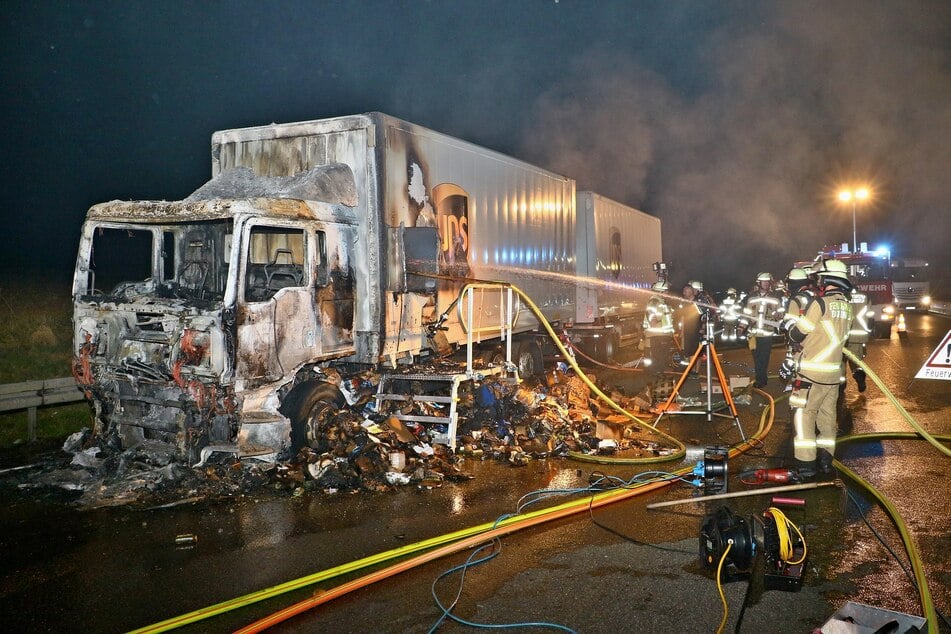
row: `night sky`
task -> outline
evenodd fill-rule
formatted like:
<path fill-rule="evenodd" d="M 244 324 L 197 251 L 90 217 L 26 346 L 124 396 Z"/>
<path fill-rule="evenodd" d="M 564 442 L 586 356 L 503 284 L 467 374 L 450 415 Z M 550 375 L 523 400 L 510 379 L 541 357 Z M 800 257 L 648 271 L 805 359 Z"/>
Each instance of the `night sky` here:
<path fill-rule="evenodd" d="M 22 270 L 60 282 L 70 277 L 82 218 L 90 204 L 115 199 L 181 199 L 210 177 L 210 135 L 216 130 L 378 110 L 469 140 L 575 178 L 578 184 L 658 216 L 663 220 L 665 254 L 676 281 L 698 276 L 714 288 L 749 285 L 760 269 L 783 275 L 793 259 L 809 258 L 825 243 L 851 242 L 851 212 L 834 199 L 840 183 L 870 182 L 875 200 L 858 210 L 859 241 L 890 244 L 894 253 L 929 257 L 935 269 L 947 272 L 951 212 L 951 2 L 896 0 L 753 2 L 519 0 L 447 2 L 173 2 L 6 2 L 0 3 L 0 63 L 3 123 L 0 204 L 0 284 Z"/>

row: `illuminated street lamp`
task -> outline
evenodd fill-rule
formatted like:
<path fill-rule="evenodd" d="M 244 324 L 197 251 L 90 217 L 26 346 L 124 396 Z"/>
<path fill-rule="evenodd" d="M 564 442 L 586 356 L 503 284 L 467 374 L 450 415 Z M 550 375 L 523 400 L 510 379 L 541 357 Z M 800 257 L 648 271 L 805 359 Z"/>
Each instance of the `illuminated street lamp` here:
<path fill-rule="evenodd" d="M 865 186 L 852 189 L 844 189 L 839 191 L 838 196 L 839 200 L 845 203 L 851 202 L 852 208 L 853 232 L 853 252 L 857 252 L 856 212 L 856 208 L 859 201 L 865 201 L 869 199 L 870 195 L 869 189 Z"/>

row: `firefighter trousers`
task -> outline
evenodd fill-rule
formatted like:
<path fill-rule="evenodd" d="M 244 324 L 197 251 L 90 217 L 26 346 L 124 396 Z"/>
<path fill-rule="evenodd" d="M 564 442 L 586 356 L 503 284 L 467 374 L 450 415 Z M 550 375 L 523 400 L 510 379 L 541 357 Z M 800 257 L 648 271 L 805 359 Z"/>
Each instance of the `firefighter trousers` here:
<path fill-rule="evenodd" d="M 773 336 L 759 335 L 755 337 L 755 343 L 751 352 L 754 364 L 755 372 L 755 381 L 757 387 L 763 387 L 767 385 L 768 379 L 768 372 L 773 341 Z"/>
<path fill-rule="evenodd" d="M 823 449 L 834 455 L 837 432 L 837 401 L 839 394 L 839 384 L 826 385 L 822 384 L 811 384 L 810 386 L 794 388 L 789 401 L 797 405 L 793 412 L 793 418 L 795 431 L 794 446 L 794 455 L 797 461 L 812 462 L 816 460 L 818 449 Z"/>

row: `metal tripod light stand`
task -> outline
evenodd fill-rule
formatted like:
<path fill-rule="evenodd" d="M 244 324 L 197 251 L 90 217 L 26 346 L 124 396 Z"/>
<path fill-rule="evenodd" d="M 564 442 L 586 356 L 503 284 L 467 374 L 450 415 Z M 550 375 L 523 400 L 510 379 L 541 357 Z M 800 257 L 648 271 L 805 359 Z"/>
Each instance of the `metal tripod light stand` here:
<path fill-rule="evenodd" d="M 704 314 L 704 335 L 696 350 L 664 405 L 662 410 L 654 421 L 655 428 L 664 415 L 669 413 L 669 409 L 688 376 L 703 354 L 706 358 L 706 385 L 707 401 L 705 411 L 698 411 L 682 410 L 673 413 L 689 415 L 706 415 L 708 422 L 712 422 L 714 416 L 719 416 L 725 418 L 732 418 L 743 441 L 747 440 L 740 423 L 736 407 L 728 383 L 717 355 L 712 320 L 709 315 Z M 728 414 L 714 411 L 712 404 L 712 380 L 714 369 L 730 413 Z"/>

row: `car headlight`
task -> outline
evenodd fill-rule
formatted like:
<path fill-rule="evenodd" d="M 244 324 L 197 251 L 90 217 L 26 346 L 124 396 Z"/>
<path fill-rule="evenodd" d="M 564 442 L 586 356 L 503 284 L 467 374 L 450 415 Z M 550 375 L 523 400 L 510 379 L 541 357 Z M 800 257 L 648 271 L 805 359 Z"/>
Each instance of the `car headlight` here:
<path fill-rule="evenodd" d="M 926 295 L 921 298 L 921 304 L 926 306 L 930 305 L 931 301 L 931 297 L 928 295 Z"/>
<path fill-rule="evenodd" d="M 889 305 L 884 307 L 882 311 L 884 315 L 891 316 L 895 315 L 895 307 L 891 305 Z"/>

